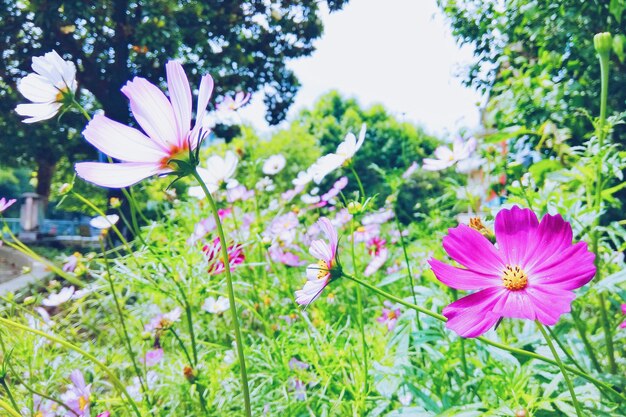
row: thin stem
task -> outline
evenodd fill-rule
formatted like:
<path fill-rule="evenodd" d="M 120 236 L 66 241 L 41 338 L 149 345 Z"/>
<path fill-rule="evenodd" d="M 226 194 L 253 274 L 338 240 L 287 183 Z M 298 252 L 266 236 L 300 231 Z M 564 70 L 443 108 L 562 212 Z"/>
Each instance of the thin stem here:
<path fill-rule="evenodd" d="M 585 371 L 578 363 L 574 358 L 572 354 L 568 351 L 566 347 L 559 339 L 556 334 L 550 327 L 546 327 L 546 329 L 551 337 L 565 354 L 570 361 L 580 370 L 584 372 Z"/>
<path fill-rule="evenodd" d="M 190 356 L 188 351 L 182 340 L 179 335 L 175 332 L 173 328 L 169 328 L 169 331 L 173 334 L 175 338 L 178 342 L 182 350 L 190 365 L 194 365 L 194 362 Z"/>
<path fill-rule="evenodd" d="M 425 314 L 438 320 L 443 322 L 447 321 L 447 317 L 406 301 L 355 277 L 348 274 L 344 273 L 344 277 L 360 284 L 384 297 L 410 308 Z M 535 359 L 558 366 L 558 363 L 554 360 L 530 351 L 512 347 L 498 342 L 490 340 L 484 337 L 477 337 L 475 339 L 499 349 L 530 358 Z M 588 374 L 577 369 L 567 366 L 563 366 L 566 370 L 583 378 L 591 382 L 598 387 L 604 389 L 621 398 L 621 400 L 626 401 L 626 394 L 617 391 L 612 386 L 593 377 Z"/>
<path fill-rule="evenodd" d="M 365 193 L 364 188 L 361 182 L 360 178 L 355 169 L 352 163 L 350 166 L 352 173 L 353 173 L 358 185 L 360 192 L 360 194 L 361 198 L 365 198 Z"/>
<path fill-rule="evenodd" d="M 546 331 L 543 325 L 538 321 L 536 321 L 537 326 L 541 332 L 545 339 L 559 367 L 567 385 L 569 390 L 576 413 L 578 417 L 583 417 L 583 413 L 578 402 L 572 383 L 558 354 L 550 337 Z"/>
<path fill-rule="evenodd" d="M 19 408 L 6 381 L 5 377 L 1 377 L 3 378 L 0 378 L 0 383 L 3 387 L 12 405 L 16 410 L 19 409 Z"/>
<path fill-rule="evenodd" d="M 219 216 L 217 206 L 205 183 L 194 168 L 192 174 L 199 183 L 209 202 L 213 213 L 217 228 L 225 271 L 229 302 L 233 328 L 235 335 L 238 358 L 240 368 L 242 385 L 246 414 L 248 417 L 252 417 L 250 397 L 243 342 L 240 329 L 233 285 L 227 245 L 220 217 Z"/>
<path fill-rule="evenodd" d="M 597 282 L 601 279 L 602 265 L 602 259 L 600 255 L 600 232 L 599 227 L 601 222 L 602 200 L 602 193 L 604 181 L 602 173 L 603 163 L 604 142 L 607 134 L 606 123 L 608 94 L 609 72 L 609 57 L 607 53 L 599 55 L 601 78 L 600 115 L 597 125 L 596 134 L 598 141 L 598 151 L 596 169 L 596 179 L 594 209 L 596 215 L 593 226 L 592 243 L 593 251 L 595 255 L 596 277 Z M 603 329 L 609 364 L 610 372 L 614 374 L 617 372 L 617 365 L 615 359 L 611 325 L 610 325 L 606 308 L 606 301 L 603 294 L 598 293 L 598 301 L 600 305 L 600 317 Z"/>
<path fill-rule="evenodd" d="M 408 252 L 406 247 L 406 243 L 403 236 L 398 217 L 396 214 L 395 218 L 396 226 L 398 230 L 400 242 L 403 250 L 403 254 L 408 275 L 409 276 L 410 286 L 413 302 L 415 304 L 417 304 L 417 301 L 415 289 L 415 284 L 413 275 L 409 260 Z M 421 324 L 418 313 L 416 313 L 416 320 L 418 329 L 421 330 Z"/>
<path fill-rule="evenodd" d="M 101 235 L 99 239 L 103 258 L 105 265 L 106 278 L 109 284 L 121 325 L 127 350 L 131 360 L 134 369 L 140 384 L 143 394 L 150 409 L 150 413 L 154 416 L 152 409 L 152 403 L 143 376 L 137 362 L 135 353 L 132 347 L 132 343 L 128 332 L 124 316 L 115 288 L 113 281 L 108 258 L 105 252 L 104 239 Z"/>
<path fill-rule="evenodd" d="M 9 405 L 9 404 L 2 400 L 0 400 L 0 408 L 1 408 L 8 412 L 11 417 L 21 417 L 19 413 Z"/>
<path fill-rule="evenodd" d="M 364 386 L 364 395 L 367 396 L 368 388 L 368 350 L 365 333 L 364 324 L 363 303 L 362 298 L 361 287 L 357 284 L 356 289 L 357 306 L 359 329 L 361 334 L 364 380 L 363 382 Z M 351 221 L 351 254 L 353 267 L 356 272 L 358 269 L 355 251 L 355 237 L 354 230 L 355 232 L 354 223 L 354 217 Z"/>
<path fill-rule="evenodd" d="M 74 351 L 89 360 L 101 369 L 108 375 L 116 389 L 127 399 L 137 417 L 142 417 L 137 405 L 134 400 L 127 391 L 124 385 L 117 377 L 113 371 L 95 357 L 77 346 L 67 341 L 46 333 L 7 319 L 0 317 L 0 323 L 12 328 L 28 332 L 45 338 L 51 341 L 59 344 L 69 349 Z"/>
<path fill-rule="evenodd" d="M 87 121 L 91 121 L 91 117 L 84 107 L 76 100 L 74 96 L 72 98 L 72 105 L 78 109 L 87 120 Z"/>

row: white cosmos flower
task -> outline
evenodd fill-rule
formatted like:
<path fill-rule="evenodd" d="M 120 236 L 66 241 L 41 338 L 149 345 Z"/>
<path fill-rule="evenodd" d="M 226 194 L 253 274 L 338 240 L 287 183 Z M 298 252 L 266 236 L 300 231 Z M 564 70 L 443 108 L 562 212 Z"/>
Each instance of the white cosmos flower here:
<path fill-rule="evenodd" d="M 225 185 L 228 190 L 234 188 L 239 185 L 238 181 L 233 178 L 238 162 L 238 158 L 234 152 L 228 151 L 223 159 L 220 155 L 213 155 L 207 159 L 207 168 L 197 168 L 198 173 L 208 188 L 209 192 L 213 193 Z M 190 187 L 188 192 L 190 196 L 198 198 L 205 198 L 204 194 L 200 186 Z"/>
<path fill-rule="evenodd" d="M 303 171 L 298 172 L 297 176 L 296 178 L 292 180 L 292 184 L 297 187 L 303 187 L 312 181 L 312 176 L 310 168 L 309 170 Z"/>
<path fill-rule="evenodd" d="M 355 154 L 360 148 L 364 142 L 366 131 L 366 125 L 363 124 L 360 131 L 358 139 L 352 132 L 349 132 L 344 139 L 344 141 L 339 144 L 335 153 L 328 154 L 321 157 L 310 167 L 308 171 L 314 182 L 318 184 L 323 180 L 323 178 L 331 172 L 339 168 L 351 160 Z"/>
<path fill-rule="evenodd" d="M 42 305 L 49 307 L 55 307 L 60 305 L 70 300 L 75 293 L 75 289 L 72 285 L 71 287 L 65 287 L 61 289 L 58 293 L 53 293 L 49 295 L 46 299 L 42 300 Z"/>
<path fill-rule="evenodd" d="M 108 229 L 114 225 L 119 221 L 119 216 L 115 214 L 104 216 L 98 216 L 91 219 L 89 223 L 91 227 L 98 229 Z"/>
<path fill-rule="evenodd" d="M 286 165 L 286 161 L 285 157 L 281 154 L 277 154 L 269 157 L 267 159 L 264 163 L 262 169 L 263 173 L 267 175 L 275 175 L 279 173 Z"/>
<path fill-rule="evenodd" d="M 15 110 L 19 115 L 29 117 L 23 122 L 32 123 L 49 119 L 55 116 L 62 106 L 67 95 L 73 95 L 77 89 L 76 74 L 76 69 L 73 63 L 62 59 L 55 50 L 42 56 L 32 58 L 32 68 L 35 73 L 30 73 L 19 81 L 17 87 L 21 94 L 32 103 L 18 105 Z"/>
<path fill-rule="evenodd" d="M 214 314 L 220 314 L 228 310 L 230 305 L 228 298 L 221 296 L 216 299 L 213 297 L 208 297 L 203 304 L 202 309 L 207 312 Z"/>
<path fill-rule="evenodd" d="M 454 141 L 451 149 L 446 146 L 440 146 L 435 150 L 434 155 L 436 159 L 428 158 L 423 159 L 423 169 L 430 171 L 437 171 L 445 169 L 460 161 L 468 158 L 474 151 L 477 145 L 476 139 L 472 138 L 466 141 L 461 138 L 456 138 Z"/>

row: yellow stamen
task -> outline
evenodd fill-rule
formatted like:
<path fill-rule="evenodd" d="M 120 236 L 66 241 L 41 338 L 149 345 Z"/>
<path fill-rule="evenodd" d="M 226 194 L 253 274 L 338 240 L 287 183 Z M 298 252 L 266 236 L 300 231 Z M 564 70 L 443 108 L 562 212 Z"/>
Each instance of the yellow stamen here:
<path fill-rule="evenodd" d="M 512 291 L 522 290 L 527 286 L 528 282 L 528 277 L 526 273 L 519 266 L 515 265 L 516 266 L 507 265 L 504 271 L 502 278 L 505 288 L 506 288 Z"/>
<path fill-rule="evenodd" d="M 317 279 L 320 279 L 325 278 L 330 271 L 330 267 L 327 262 L 321 259 L 317 261 L 317 265 L 319 266 L 318 274 L 317 275 Z"/>
<path fill-rule="evenodd" d="M 79 409 L 80 411 L 84 411 L 86 407 L 89 402 L 90 401 L 83 396 L 80 396 L 78 400 L 79 402 Z"/>

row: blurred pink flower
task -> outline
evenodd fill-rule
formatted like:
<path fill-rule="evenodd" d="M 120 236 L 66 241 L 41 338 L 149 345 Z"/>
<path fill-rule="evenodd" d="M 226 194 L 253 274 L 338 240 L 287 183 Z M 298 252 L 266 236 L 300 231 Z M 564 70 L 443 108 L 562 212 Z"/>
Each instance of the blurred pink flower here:
<path fill-rule="evenodd" d="M 232 188 L 226 190 L 227 200 L 229 203 L 233 203 L 237 201 L 245 201 L 249 199 L 254 196 L 254 190 L 248 190 L 245 186 L 240 184 Z"/>
<path fill-rule="evenodd" d="M 171 173 L 177 169 L 171 159 L 188 159 L 188 153 L 196 148 L 202 136 L 206 134 L 202 127 L 202 119 L 213 89 L 213 80 L 209 74 L 202 77 L 199 90 L 195 125 L 191 129 L 192 105 L 192 95 L 188 80 L 181 64 L 171 60 L 166 66 L 169 100 L 157 86 L 142 78 L 136 77 L 122 88 L 122 92 L 128 97 L 133 115 L 145 133 L 112 120 L 101 114 L 95 115 L 83 132 L 86 139 L 99 150 L 110 157 L 120 159 L 121 163 L 82 162 L 75 165 L 76 172 L 81 178 L 100 186 L 112 188 L 120 188 L 132 185 L 150 176 Z"/>
<path fill-rule="evenodd" d="M 397 323 L 398 318 L 401 314 L 400 308 L 394 308 L 393 304 L 388 301 L 383 302 L 385 306 L 382 310 L 381 316 L 377 318 L 377 322 L 385 325 L 390 333 L 395 327 Z"/>
<path fill-rule="evenodd" d="M 16 199 L 10 199 L 8 200 L 3 197 L 1 198 L 0 199 L 0 213 L 4 212 L 7 209 L 11 206 L 16 202 Z"/>
<path fill-rule="evenodd" d="M 233 111 L 237 110 L 246 104 L 251 98 L 251 93 L 237 92 L 234 97 L 229 96 L 225 96 L 221 102 L 216 105 L 218 111 Z"/>
<path fill-rule="evenodd" d="M 383 224 L 394 218 L 395 214 L 393 210 L 389 209 L 382 209 L 382 210 L 363 216 L 362 225 Z"/>
<path fill-rule="evenodd" d="M 445 169 L 453 165 L 457 162 L 468 158 L 476 148 L 477 144 L 476 139 L 472 138 L 466 141 L 461 138 L 456 138 L 453 143 L 452 149 L 446 146 L 440 146 L 435 150 L 434 155 L 436 159 L 426 158 L 423 161 L 423 170 L 436 171 Z"/>
<path fill-rule="evenodd" d="M 281 245 L 275 242 L 268 250 L 270 257 L 274 262 L 281 263 L 285 265 L 295 267 L 304 265 L 306 262 L 302 260 L 295 254 L 291 252 L 285 251 Z"/>
<path fill-rule="evenodd" d="M 299 369 L 304 370 L 309 369 L 310 365 L 302 361 L 301 361 L 294 357 L 292 357 L 289 362 L 289 365 L 290 369 L 294 370 Z"/>
<path fill-rule="evenodd" d="M 572 301 L 575 297 L 573 290 L 586 285 L 595 276 L 594 254 L 589 251 L 585 242 L 572 243 L 572 227 L 559 215 L 545 215 L 540 223 L 533 211 L 515 206 L 511 209 L 503 209 L 497 215 L 495 221 L 495 232 L 497 248 L 479 232 L 463 224 L 450 230 L 443 241 L 443 246 L 450 257 L 466 268 L 455 267 L 431 258 L 429 263 L 437 278 L 446 285 L 456 289 L 477 291 L 445 307 L 442 314 L 448 318 L 446 326 L 463 337 L 477 337 L 491 328 L 503 317 L 536 320 L 546 325 L 555 325 L 562 314 L 570 311 Z"/>
<path fill-rule="evenodd" d="M 623 314 L 626 314 L 626 304 L 621 304 L 621 309 Z M 620 324 L 620 328 L 626 328 L 626 320 Z"/>
<path fill-rule="evenodd" d="M 372 223 L 360 226 L 355 230 L 353 234 L 355 242 L 365 242 L 372 238 L 380 235 L 380 225 L 376 223 Z"/>
<path fill-rule="evenodd" d="M 368 252 L 372 257 L 364 272 L 364 276 L 368 277 L 372 275 L 382 267 L 386 261 L 388 257 L 388 251 L 386 247 L 385 248 L 386 241 L 376 236 L 367 241 L 367 246 Z"/>
<path fill-rule="evenodd" d="M 110 417 L 110 412 L 108 411 L 104 411 L 104 412 L 97 415 L 96 417 Z"/>
<path fill-rule="evenodd" d="M 161 362 L 164 356 L 164 352 L 162 348 L 158 348 L 156 349 L 152 349 L 147 352 L 143 358 L 139 358 L 139 362 L 147 367 L 151 367 Z"/>
<path fill-rule="evenodd" d="M 157 330 L 162 330 L 171 327 L 173 323 L 178 321 L 181 317 L 182 311 L 178 306 L 175 309 L 167 313 L 163 314 L 159 314 L 152 318 L 149 323 L 144 326 L 144 330 L 147 332 L 151 332 Z"/>
<path fill-rule="evenodd" d="M 322 201 L 328 201 L 334 198 L 346 187 L 348 182 L 348 178 L 344 176 L 338 180 L 336 181 L 330 190 L 321 196 Z"/>
<path fill-rule="evenodd" d="M 225 271 L 225 265 L 222 259 L 221 246 L 219 237 L 215 237 L 213 241 L 208 243 L 202 248 L 207 258 L 209 266 L 208 273 L 211 275 L 218 275 Z M 243 251 L 242 246 L 238 244 L 233 244 L 227 247 L 230 268 L 233 270 L 238 265 L 244 262 L 245 258 Z"/>
<path fill-rule="evenodd" d="M 402 175 L 403 180 L 404 179 L 406 179 L 410 178 L 413 173 L 417 170 L 419 166 L 418 166 L 417 162 L 414 161 L 409 167 Z"/>
<path fill-rule="evenodd" d="M 79 370 L 75 370 L 71 372 L 70 377 L 72 384 L 68 386 L 68 390 L 61 395 L 61 399 L 67 404 L 76 415 L 81 416 L 90 416 L 90 406 L 91 384 L 87 385 L 81 371 Z"/>
<path fill-rule="evenodd" d="M 81 256 L 80 253 L 76 252 L 75 253 L 67 257 L 62 269 L 65 272 L 74 272 Z"/>
<path fill-rule="evenodd" d="M 338 235 L 328 218 L 322 217 L 316 223 L 325 235 L 328 242 L 321 240 L 314 240 L 310 246 L 310 254 L 319 260 L 317 262 L 308 266 L 306 271 L 307 277 L 307 281 L 302 289 L 295 292 L 296 298 L 296 302 L 301 305 L 308 305 L 318 297 L 331 280 L 338 278 L 341 274 L 336 256 L 338 243 Z"/>

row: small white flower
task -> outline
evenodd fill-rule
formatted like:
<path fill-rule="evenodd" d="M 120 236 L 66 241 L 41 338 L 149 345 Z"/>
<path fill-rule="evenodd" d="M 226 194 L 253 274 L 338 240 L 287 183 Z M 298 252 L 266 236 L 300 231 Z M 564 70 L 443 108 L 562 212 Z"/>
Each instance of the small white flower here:
<path fill-rule="evenodd" d="M 58 293 L 51 293 L 46 299 L 42 300 L 42 305 L 49 307 L 56 307 L 70 300 L 75 293 L 75 289 L 72 285 L 71 287 L 65 287 L 61 289 Z"/>
<path fill-rule="evenodd" d="M 62 59 L 55 50 L 42 56 L 32 58 L 32 68 L 35 73 L 30 73 L 19 81 L 17 87 L 21 94 L 32 103 L 18 105 L 15 110 L 19 115 L 29 117 L 23 122 L 32 123 L 49 119 L 55 116 L 62 106 L 67 95 L 73 95 L 77 89 L 76 74 L 76 69 L 73 63 Z"/>
<path fill-rule="evenodd" d="M 98 229 L 108 229 L 114 225 L 119 221 L 119 216 L 115 214 L 104 216 L 98 216 L 91 219 L 89 223 L 91 227 Z"/>
<path fill-rule="evenodd" d="M 234 152 L 228 151 L 223 159 L 218 155 L 213 155 L 207 159 L 207 168 L 197 168 L 198 173 L 208 188 L 209 192 L 213 193 L 225 185 L 228 190 L 234 188 L 239 185 L 238 181 L 232 178 L 238 165 L 238 158 Z M 205 198 L 204 194 L 200 186 L 190 187 L 188 192 L 190 196 L 198 198 Z"/>
<path fill-rule="evenodd" d="M 275 187 L 274 183 L 271 178 L 266 176 L 258 181 L 255 186 L 256 189 L 260 191 L 268 191 L 266 192 L 272 191 L 276 188 Z"/>
<path fill-rule="evenodd" d="M 366 132 L 366 125 L 363 124 L 358 138 L 351 132 L 348 133 L 344 139 L 344 141 L 339 144 L 335 153 L 328 154 L 321 157 L 309 168 L 308 172 L 315 183 L 319 184 L 327 174 L 339 168 L 350 161 L 363 144 Z"/>
<path fill-rule="evenodd" d="M 277 154 L 271 156 L 264 162 L 262 170 L 264 174 L 269 175 L 275 175 L 279 173 L 286 165 L 286 161 L 285 157 L 281 154 Z"/>
<path fill-rule="evenodd" d="M 434 155 L 436 159 L 428 158 L 423 159 L 423 169 L 430 171 L 439 171 L 447 168 L 462 160 L 469 158 L 476 148 L 477 146 L 477 141 L 473 137 L 466 141 L 461 138 L 456 138 L 453 143 L 452 149 L 445 146 L 440 146 L 435 150 Z"/>
<path fill-rule="evenodd" d="M 202 305 L 202 309 L 207 312 L 214 314 L 220 314 L 228 310 L 230 305 L 228 298 L 221 296 L 216 299 L 213 297 L 208 297 Z"/>
<path fill-rule="evenodd" d="M 292 184 L 297 187 L 302 187 L 306 185 L 312 181 L 313 177 L 311 172 L 310 169 L 306 171 L 301 171 L 298 173 L 296 178 L 292 180 Z"/>

